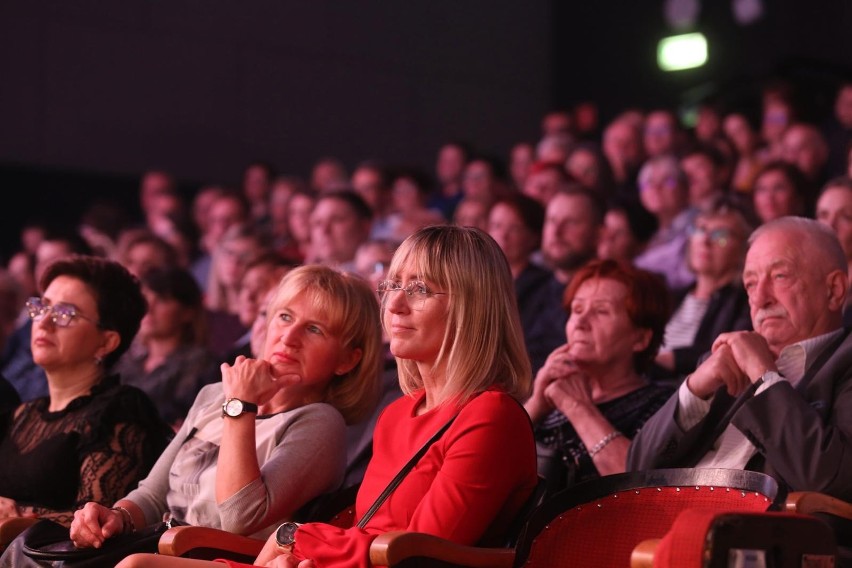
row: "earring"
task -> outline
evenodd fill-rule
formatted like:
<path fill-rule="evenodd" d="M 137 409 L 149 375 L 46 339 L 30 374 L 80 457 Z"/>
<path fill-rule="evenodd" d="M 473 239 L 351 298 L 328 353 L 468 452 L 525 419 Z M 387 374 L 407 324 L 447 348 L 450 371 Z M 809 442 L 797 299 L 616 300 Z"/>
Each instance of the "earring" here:
<path fill-rule="evenodd" d="M 95 356 L 95 364 L 99 366 L 103 364 L 103 357 L 97 356 Z"/>

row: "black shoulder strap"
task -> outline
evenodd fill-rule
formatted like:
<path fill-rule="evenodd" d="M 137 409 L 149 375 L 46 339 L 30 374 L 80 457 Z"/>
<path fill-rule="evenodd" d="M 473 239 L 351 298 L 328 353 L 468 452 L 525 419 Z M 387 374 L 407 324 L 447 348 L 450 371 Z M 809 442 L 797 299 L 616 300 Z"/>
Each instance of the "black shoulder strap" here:
<path fill-rule="evenodd" d="M 384 502 L 427 451 L 444 433 L 458 416 L 457 412 L 431 437 L 401 469 L 379 496 L 373 504 L 356 525 L 359 528 L 364 528 L 370 519 Z"/>

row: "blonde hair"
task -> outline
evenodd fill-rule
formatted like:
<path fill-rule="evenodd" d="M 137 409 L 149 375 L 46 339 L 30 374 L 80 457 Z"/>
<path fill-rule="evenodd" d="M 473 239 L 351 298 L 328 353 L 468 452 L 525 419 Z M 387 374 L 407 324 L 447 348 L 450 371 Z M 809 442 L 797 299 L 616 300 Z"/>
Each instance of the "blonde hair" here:
<path fill-rule="evenodd" d="M 327 388 L 324 401 L 336 407 L 349 425 L 365 418 L 374 410 L 379 394 L 379 376 L 382 358 L 381 343 L 381 326 L 375 293 L 362 278 L 353 274 L 343 273 L 328 267 L 317 265 L 305 265 L 293 269 L 282 278 L 268 305 L 268 312 L 272 313 L 296 297 L 304 294 L 313 307 L 328 318 L 329 333 L 339 338 L 345 348 L 361 350 L 362 354 L 359 362 L 347 374 L 335 376 Z"/>
<path fill-rule="evenodd" d="M 402 270 L 414 272 L 419 279 L 426 280 L 440 291 L 448 294 L 447 324 L 435 367 L 444 369 L 448 380 L 437 398 L 442 404 L 452 400 L 462 404 L 476 394 L 495 385 L 520 401 L 528 396 L 531 383 L 531 369 L 523 338 L 514 286 L 507 260 L 496 242 L 480 228 L 448 226 L 427 226 L 410 235 L 398 248 L 392 260 L 388 275 L 388 279 L 397 280 Z M 401 389 L 408 394 L 424 386 L 415 361 L 396 358 Z"/>

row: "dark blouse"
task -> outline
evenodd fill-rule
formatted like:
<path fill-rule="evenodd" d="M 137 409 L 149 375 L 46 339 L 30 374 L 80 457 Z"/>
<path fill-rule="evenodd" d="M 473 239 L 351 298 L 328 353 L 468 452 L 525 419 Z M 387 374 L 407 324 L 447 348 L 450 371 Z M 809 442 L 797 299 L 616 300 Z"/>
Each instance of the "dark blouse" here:
<path fill-rule="evenodd" d="M 572 425 L 560 411 L 553 411 L 534 428 L 539 461 L 539 474 L 547 479 L 548 493 L 560 490 L 579 482 L 598 477 L 599 474 L 587 449 Z M 674 388 L 666 385 L 650 384 L 620 397 L 597 405 L 598 409 L 611 424 L 628 439 L 632 439 L 644 424 L 673 394 Z"/>
<path fill-rule="evenodd" d="M 0 416 L 0 495 L 13 499 L 21 506 L 32 506 L 37 515 L 69 526 L 75 510 L 90 500 L 110 506 L 129 492 L 148 472 L 167 444 L 172 431 L 161 420 L 155 407 L 143 392 L 133 387 L 120 385 L 118 376 L 111 376 L 95 386 L 90 393 L 74 400 L 63 410 L 55 412 L 48 411 L 49 398 L 36 399 Z"/>

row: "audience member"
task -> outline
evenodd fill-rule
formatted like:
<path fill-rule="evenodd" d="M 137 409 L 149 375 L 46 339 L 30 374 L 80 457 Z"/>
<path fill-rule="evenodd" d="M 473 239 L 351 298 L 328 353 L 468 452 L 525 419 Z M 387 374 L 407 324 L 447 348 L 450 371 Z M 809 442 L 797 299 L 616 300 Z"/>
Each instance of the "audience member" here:
<path fill-rule="evenodd" d="M 542 205 L 546 207 L 554 195 L 569 186 L 570 179 L 563 166 L 559 163 L 536 161 L 532 165 L 522 190 L 523 193 L 539 201 Z"/>
<path fill-rule="evenodd" d="M 249 224 L 234 225 L 223 235 L 214 251 L 208 286 L 204 299 L 207 314 L 209 347 L 220 360 L 225 360 L 234 344 L 247 330 L 238 316 L 240 287 L 246 268 L 253 260 L 269 250 L 266 246 L 265 237 Z"/>
<path fill-rule="evenodd" d="M 184 269 L 172 266 L 152 268 L 141 275 L 140 282 L 148 307 L 137 335 L 127 352 L 118 360 L 113 370 L 120 378 L 121 383 L 131 385 L 145 392 L 155 404 L 163 420 L 175 430 L 179 428 L 200 389 L 205 385 L 216 380 L 219 362 L 208 348 L 207 325 L 201 291 L 191 274 Z"/>
<path fill-rule="evenodd" d="M 310 238 L 311 234 L 310 217 L 316 202 L 316 196 L 310 191 L 297 191 L 287 201 L 287 220 L 290 234 L 294 243 L 287 250 L 286 256 L 297 262 L 303 262 L 310 252 Z"/>
<path fill-rule="evenodd" d="M 150 475 L 111 509 L 92 502 L 76 512 L 70 535 L 78 547 L 100 546 L 106 538 L 162 520 L 164 512 L 188 523 L 266 538 L 281 520 L 292 519 L 311 499 L 340 487 L 345 465 L 344 423 L 357 421 L 374 407 L 379 363 L 379 315 L 374 293 L 360 280 L 321 266 L 304 266 L 287 273 L 270 302 L 265 344 L 260 359 L 238 358 L 233 365 L 222 365 L 222 382 L 208 385 L 199 393 L 180 431 L 153 468 Z"/>
<path fill-rule="evenodd" d="M 27 319 L 19 325 L 8 339 L 2 354 L 0 372 L 16 389 L 24 402 L 49 395 L 48 385 L 45 373 L 42 367 L 35 363 L 31 347 L 33 325 L 31 318 Z M 36 282 L 40 282 L 47 267 L 54 261 L 66 258 L 74 254 L 89 254 L 91 251 L 85 241 L 73 232 L 56 232 L 48 235 L 39 243 L 35 258 L 34 275 Z"/>
<path fill-rule="evenodd" d="M 358 194 L 350 190 L 344 190 L 320 195 L 310 214 L 310 251 L 306 258 L 306 262 L 323 264 L 351 271 L 357 247 L 369 238 L 373 214 L 370 208 Z"/>
<path fill-rule="evenodd" d="M 848 285 L 846 257 L 833 231 L 815 220 L 798 217 L 785 217 L 762 225 L 752 234 L 743 274 L 754 330 L 721 334 L 713 344 L 712 353 L 687 379 L 661 410 L 645 424 L 630 448 L 627 467 L 631 470 L 670 467 L 715 467 L 756 470 L 772 475 L 787 491 L 819 491 L 844 500 L 852 500 L 852 484 L 846 472 L 852 470 L 852 427 L 849 403 L 852 339 L 842 327 L 842 312 Z"/>
<path fill-rule="evenodd" d="M 606 158 L 593 142 L 581 142 L 576 145 L 569 154 L 565 164 L 567 172 L 582 185 L 589 190 L 599 194 L 603 199 L 607 199 L 615 192 L 615 184 L 612 171 Z"/>
<path fill-rule="evenodd" d="M 727 114 L 722 125 L 726 136 L 733 146 L 735 153 L 735 162 L 732 170 L 730 186 L 732 190 L 740 193 L 751 194 L 753 186 L 754 179 L 764 163 L 764 159 L 761 155 L 760 149 L 761 143 L 760 136 L 746 115 L 739 112 Z"/>
<path fill-rule="evenodd" d="M 696 275 L 695 284 L 686 290 L 678 300 L 677 306 L 666 325 L 662 346 L 656 357 L 652 378 L 658 381 L 669 381 L 679 385 L 683 378 L 695 369 L 701 356 L 709 351 L 714 341 L 721 333 L 751 329 L 747 296 L 739 280 L 745 255 L 747 241 L 751 228 L 744 214 L 734 202 L 726 197 L 718 197 L 714 202 L 704 207 L 698 215 L 690 232 L 687 255 L 689 269 Z"/>
<path fill-rule="evenodd" d="M 595 257 L 603 223 L 603 207 L 598 196 L 582 188 L 574 187 L 558 192 L 552 197 L 546 207 L 545 221 L 543 226 L 541 252 L 546 266 L 552 270 L 556 278 L 564 285 L 568 284 L 574 271 L 591 259 Z"/>
<path fill-rule="evenodd" d="M 848 149 L 852 146 L 852 80 L 846 78 L 840 82 L 834 100 L 833 114 L 828 120 L 823 129 L 826 142 L 829 148 L 829 153 L 826 165 L 827 176 L 832 177 L 846 174 L 846 165 Z"/>
<path fill-rule="evenodd" d="M 567 343 L 555 348 L 536 375 L 533 394 L 524 404 L 534 424 L 539 454 L 539 475 L 545 478 L 549 491 L 557 491 L 594 477 L 624 472 L 629 443 L 648 418 L 665 403 L 674 389 L 650 383 L 645 374 L 659 347 L 669 310 L 665 284 L 659 276 L 608 260 L 596 260 L 579 269 L 565 293 L 565 310 L 570 313 L 566 326 Z"/>
<path fill-rule="evenodd" d="M 349 177 L 345 166 L 340 160 L 334 157 L 327 156 L 316 161 L 311 171 L 310 182 L 311 187 L 315 192 L 320 194 L 330 192 L 335 192 L 349 188 Z"/>
<path fill-rule="evenodd" d="M 716 147 L 707 145 L 697 145 L 684 152 L 679 162 L 681 169 L 686 177 L 688 189 L 688 203 L 690 207 L 702 208 L 727 192 L 727 183 L 730 173 L 724 156 Z"/>
<path fill-rule="evenodd" d="M 847 259 L 847 273 L 852 279 L 852 178 L 841 176 L 829 180 L 822 189 L 817 202 L 816 211 L 816 220 L 830 227 L 836 234 Z M 852 301 L 848 296 L 843 312 L 843 321 L 845 327 L 852 327 Z"/>
<path fill-rule="evenodd" d="M 607 159 L 613 174 L 617 193 L 629 195 L 635 191 L 636 177 L 644 159 L 644 153 L 641 124 L 636 124 L 628 115 L 622 114 L 611 121 L 604 130 L 602 141 L 602 151 Z"/>
<path fill-rule="evenodd" d="M 193 274 L 202 290 L 207 290 L 214 252 L 223 236 L 232 226 L 248 223 L 250 219 L 248 205 L 241 193 L 230 190 L 225 190 L 213 198 L 209 206 L 206 222 L 203 225 L 207 227 L 200 235 L 199 257 L 193 261 L 191 268 Z"/>
<path fill-rule="evenodd" d="M 817 192 L 827 180 L 826 167 L 829 155 L 829 149 L 826 141 L 820 130 L 814 125 L 802 122 L 791 124 L 784 133 L 781 141 L 782 159 L 798 168 L 806 182 L 806 209 L 812 212 Z"/>
<path fill-rule="evenodd" d="M 259 227 L 264 227 L 269 221 L 269 198 L 271 187 L 276 176 L 276 171 L 272 164 L 262 161 L 256 161 L 247 165 L 243 172 L 242 183 L 242 192 L 248 204 L 249 218 Z"/>
<path fill-rule="evenodd" d="M 69 526 L 74 511 L 88 501 L 110 503 L 135 486 L 147 473 L 167 443 L 170 433 L 149 398 L 136 388 L 120 385 L 118 377 L 109 373 L 109 369 L 127 349 L 136 334 L 146 309 L 145 300 L 134 277 L 117 262 L 89 256 L 70 256 L 50 264 L 40 275 L 40 289 L 44 290 L 42 297 L 29 299 L 26 308 L 33 321 L 32 358 L 46 373 L 49 395 L 23 403 L 4 418 L 0 448 L 0 517 L 38 516 Z"/>
<path fill-rule="evenodd" d="M 512 147 L 509 157 L 509 172 L 513 187 L 516 191 L 520 191 L 524 186 L 531 169 L 532 165 L 535 160 L 535 148 L 530 142 L 519 142 Z"/>
<path fill-rule="evenodd" d="M 391 190 L 391 175 L 387 167 L 376 161 L 365 161 L 357 165 L 351 176 L 351 187 L 367 204 L 373 212 L 370 238 L 390 238 L 391 232 L 389 217 L 392 209 Z"/>
<path fill-rule="evenodd" d="M 27 297 L 17 280 L 6 270 L 0 268 L 0 354 L 4 349 L 7 341 L 19 326 L 19 320 Z"/>
<path fill-rule="evenodd" d="M 678 156 L 683 144 L 683 133 L 677 117 L 670 109 L 656 109 L 647 114 L 643 128 L 643 144 L 644 154 L 650 159 L 668 155 Z"/>
<path fill-rule="evenodd" d="M 453 224 L 460 226 L 476 227 L 487 232 L 489 212 L 492 206 L 493 200 L 485 200 L 469 197 L 465 197 L 459 202 L 454 213 Z"/>
<path fill-rule="evenodd" d="M 694 276 L 688 268 L 686 260 L 686 246 L 689 229 L 693 222 L 697 209 L 689 206 L 686 179 L 675 157 L 663 155 L 648 160 L 639 172 L 639 195 L 642 205 L 657 218 L 658 228 L 647 244 L 646 250 L 635 258 L 634 262 L 637 267 L 656 272 L 664 276 L 670 290 L 678 290 L 693 284 Z"/>
<path fill-rule="evenodd" d="M 780 160 L 774 160 L 767 163 L 758 174 L 755 179 L 752 195 L 754 213 L 759 223 L 765 223 L 784 216 L 791 216 L 804 215 L 806 200 L 806 182 L 801 173 L 794 165 Z"/>
<path fill-rule="evenodd" d="M 454 214 L 457 207 L 465 195 L 460 191 L 454 199 L 450 217 L 445 218 L 438 208 L 429 205 L 430 181 L 425 173 L 415 168 L 405 168 L 397 173 L 392 185 L 392 196 L 393 210 L 388 219 L 388 223 L 390 230 L 389 239 L 400 242 L 420 228 L 426 226 L 446 223 Z"/>
<path fill-rule="evenodd" d="M 438 186 L 426 204 L 428 208 L 438 210 L 444 219 L 452 219 L 453 214 L 456 206 L 463 196 L 462 189 L 462 178 L 465 167 L 472 153 L 468 145 L 460 141 L 450 141 L 441 146 L 437 155 L 435 167 L 435 176 L 437 180 Z"/>
<path fill-rule="evenodd" d="M 488 232 L 500 247 L 507 259 L 512 274 L 524 338 L 533 373 L 537 372 L 550 352 L 565 341 L 564 330 L 566 316 L 561 308 L 564 285 L 555 278 L 552 272 L 533 263 L 531 259 L 533 253 L 540 248 L 545 216 L 545 210 L 539 202 L 527 195 L 517 194 L 500 199 L 492 208 L 488 220 Z"/>
<path fill-rule="evenodd" d="M 237 315 L 241 325 L 247 329 L 246 333 L 236 340 L 225 357 L 225 361 L 232 361 L 240 355 L 252 358 L 251 341 L 252 326 L 256 319 L 263 299 L 269 290 L 275 288 L 283 276 L 294 266 L 274 251 L 262 252 L 247 264 L 240 282 L 237 303 Z"/>
<path fill-rule="evenodd" d="M 115 260 L 119 261 L 129 272 L 138 278 L 153 267 L 161 268 L 179 266 L 177 252 L 168 242 L 144 228 L 130 228 L 125 230 L 120 234 L 117 242 Z"/>
<path fill-rule="evenodd" d="M 633 264 L 634 259 L 645 250 L 649 241 L 658 229 L 658 222 L 656 217 L 644 208 L 638 199 L 621 195 L 614 197 L 608 204 L 604 217 L 603 226 L 597 248 L 597 257 L 601 259 L 611 259 L 627 264 Z"/>

